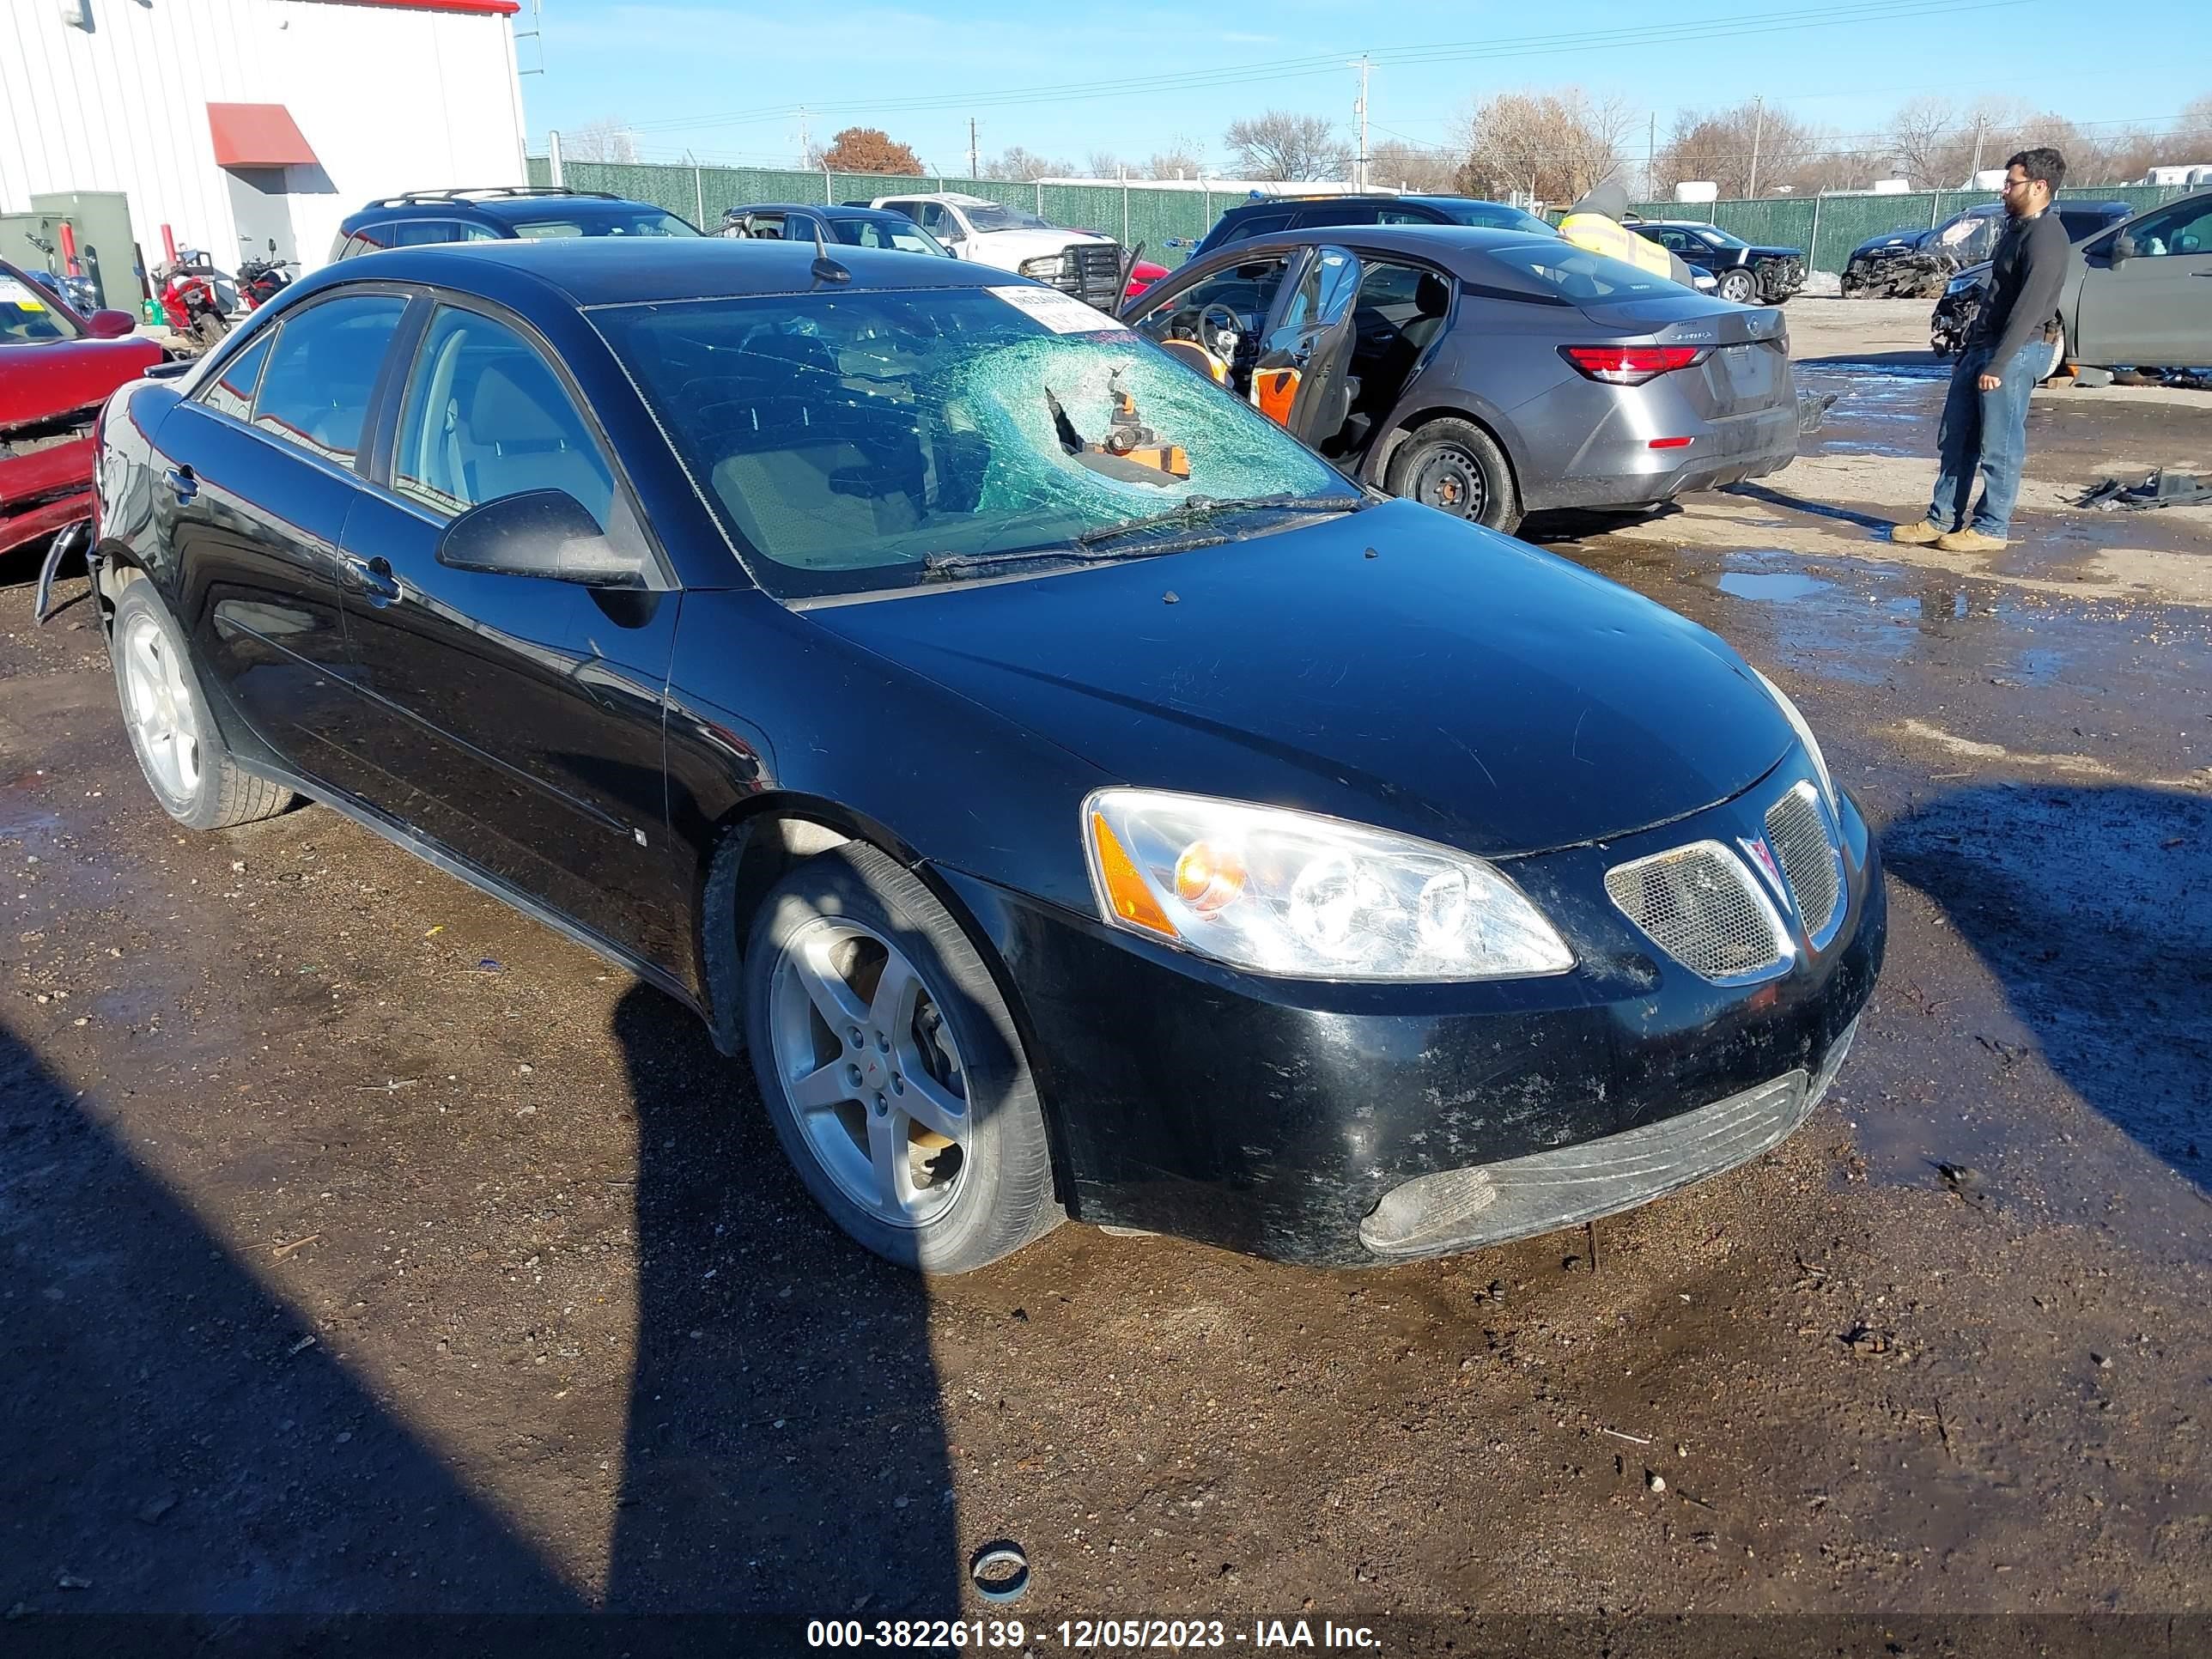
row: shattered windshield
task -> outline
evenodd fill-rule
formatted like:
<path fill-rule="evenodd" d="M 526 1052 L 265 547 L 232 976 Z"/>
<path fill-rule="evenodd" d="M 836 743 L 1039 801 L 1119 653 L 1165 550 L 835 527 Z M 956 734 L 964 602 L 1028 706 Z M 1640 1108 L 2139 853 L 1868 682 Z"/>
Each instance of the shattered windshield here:
<path fill-rule="evenodd" d="M 1362 499 L 1343 477 L 1248 407 L 1101 313 L 1053 290 L 1030 284 L 988 289 L 827 292 L 597 308 L 591 314 L 637 382 L 696 480 L 741 545 L 756 553 L 755 578 L 786 598 L 908 587 L 958 565 L 1032 549 L 1073 548 L 1140 520 L 1266 498 Z M 1148 544 L 1140 534 L 1115 545 L 1115 556 L 1143 555 Z"/>

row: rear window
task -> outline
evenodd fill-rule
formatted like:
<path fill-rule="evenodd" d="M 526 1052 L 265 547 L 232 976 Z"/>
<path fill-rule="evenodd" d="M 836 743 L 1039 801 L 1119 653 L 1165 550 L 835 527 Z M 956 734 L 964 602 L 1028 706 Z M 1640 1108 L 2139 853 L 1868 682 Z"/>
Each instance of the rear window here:
<path fill-rule="evenodd" d="M 1447 204 L 1442 209 L 1454 222 L 1468 227 L 1527 231 L 1530 234 L 1555 235 L 1553 227 L 1538 216 L 1507 204 L 1472 201 Z M 1391 216 L 1386 213 L 1383 222 L 1394 222 Z"/>
<path fill-rule="evenodd" d="M 1647 272 L 1626 263 L 1585 251 L 1561 240 L 1510 244 L 1483 250 L 1486 257 L 1519 281 L 1510 284 L 1538 295 L 1577 303 L 1617 301 L 1682 294 L 1686 291 L 1666 276 Z"/>

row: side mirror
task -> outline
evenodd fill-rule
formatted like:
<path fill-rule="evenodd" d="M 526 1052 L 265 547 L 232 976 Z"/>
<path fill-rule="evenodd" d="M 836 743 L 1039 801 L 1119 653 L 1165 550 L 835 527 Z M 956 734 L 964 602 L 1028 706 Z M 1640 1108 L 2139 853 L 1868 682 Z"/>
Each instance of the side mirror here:
<path fill-rule="evenodd" d="M 2120 235 L 2114 240 L 2111 246 L 2109 256 L 2111 264 L 2116 266 L 2127 260 L 2139 257 L 2139 249 L 2133 238 L 2128 235 Z"/>
<path fill-rule="evenodd" d="M 137 319 L 131 313 L 116 309 L 102 309 L 93 313 L 87 319 L 88 330 L 93 338 L 111 339 L 127 337 L 134 332 L 137 326 Z"/>
<path fill-rule="evenodd" d="M 497 574 L 530 575 L 595 587 L 642 589 L 648 585 L 644 556 L 617 547 L 580 502 L 563 490 L 544 489 L 498 498 L 476 507 L 451 521 L 438 541 L 435 557 L 447 567 Z"/>

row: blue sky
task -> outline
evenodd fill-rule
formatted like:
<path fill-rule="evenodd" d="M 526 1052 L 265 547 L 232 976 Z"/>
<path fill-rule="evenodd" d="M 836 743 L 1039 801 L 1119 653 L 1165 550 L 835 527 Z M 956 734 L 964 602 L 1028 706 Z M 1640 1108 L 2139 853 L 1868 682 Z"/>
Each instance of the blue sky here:
<path fill-rule="evenodd" d="M 787 165 L 799 150 L 800 102 L 817 140 L 843 125 L 879 125 L 916 149 L 932 171 L 963 172 L 971 113 L 986 156 L 1014 144 L 1078 162 L 1096 149 L 1138 159 L 1182 136 L 1223 159 L 1222 131 L 1231 119 L 1279 106 L 1350 122 L 1356 76 L 1334 61 L 1377 53 L 1370 85 L 1370 137 L 1440 143 L 1471 103 L 1500 91 L 1573 83 L 1634 106 L 1640 143 L 1646 112 L 1656 112 L 1662 141 L 1676 109 L 1730 105 L 1759 94 L 1830 131 L 1871 143 L 1898 102 L 1917 94 L 2016 96 L 2087 123 L 2158 122 L 2212 89 L 2212 0 L 1804 0 L 1771 9 L 1703 1 L 1588 0 L 1573 8 L 1425 0 L 1368 4 L 1294 0 L 1172 10 L 1145 0 L 1119 9 L 999 0 L 944 6 L 896 0 L 731 5 L 684 0 L 543 0 L 543 42 L 523 41 L 524 88 L 533 150 L 547 131 L 611 118 L 633 127 L 645 157 Z M 2133 73 L 2076 74 L 2069 67 L 2083 51 L 2106 71 L 2136 64 Z M 1087 95 L 1109 82 L 1139 82 L 1111 96 Z M 1145 86 L 1170 76 L 1212 84 Z M 1785 27 L 1825 15 L 1833 27 Z"/>

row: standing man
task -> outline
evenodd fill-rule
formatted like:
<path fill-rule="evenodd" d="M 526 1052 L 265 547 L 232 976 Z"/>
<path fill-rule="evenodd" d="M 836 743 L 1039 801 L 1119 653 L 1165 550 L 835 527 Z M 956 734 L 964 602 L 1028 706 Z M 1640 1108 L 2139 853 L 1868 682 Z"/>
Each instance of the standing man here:
<path fill-rule="evenodd" d="M 2060 219 L 2048 210 L 2065 173 L 2064 160 L 2056 149 L 2039 147 L 2011 156 L 2002 190 L 2008 224 L 1994 257 L 1990 289 L 1953 375 L 1938 432 L 1940 472 L 1925 520 L 1893 526 L 1892 540 L 1962 552 L 1990 552 L 2006 546 L 2026 454 L 2026 422 L 2031 392 L 2047 365 L 2071 247 Z M 1979 501 L 1969 506 L 1978 471 L 1983 481 Z"/>

